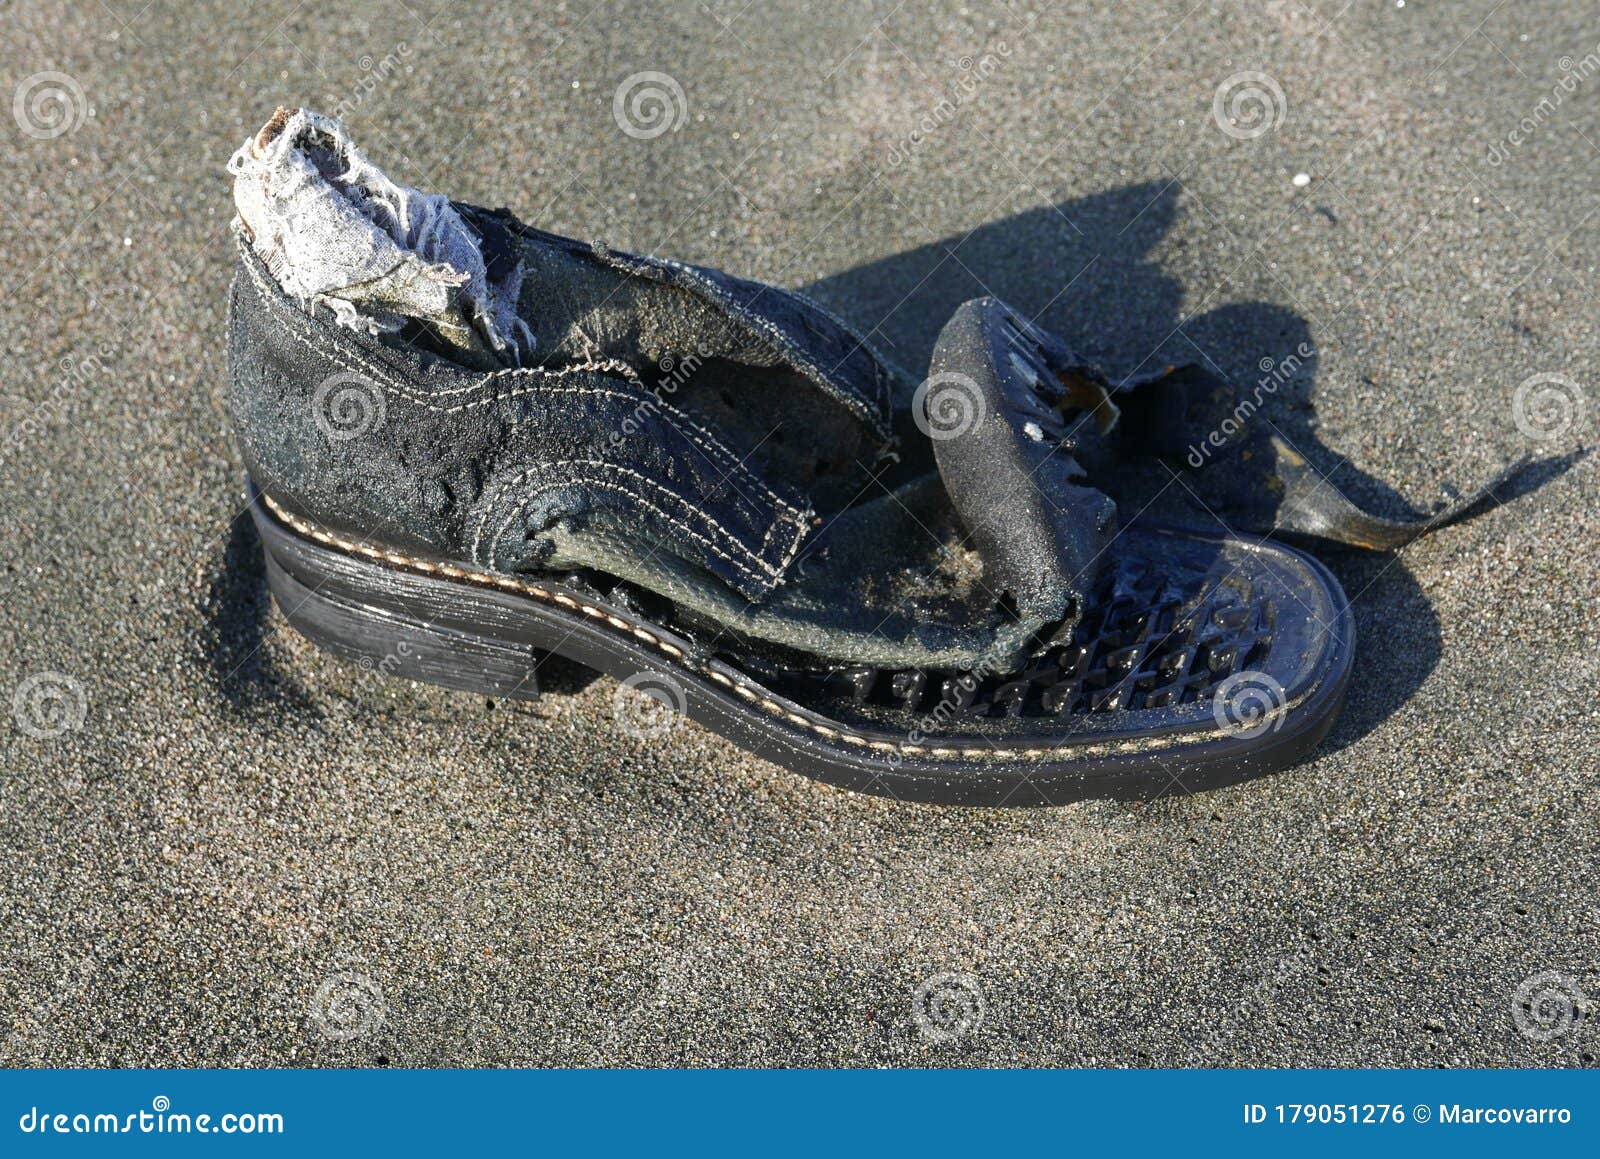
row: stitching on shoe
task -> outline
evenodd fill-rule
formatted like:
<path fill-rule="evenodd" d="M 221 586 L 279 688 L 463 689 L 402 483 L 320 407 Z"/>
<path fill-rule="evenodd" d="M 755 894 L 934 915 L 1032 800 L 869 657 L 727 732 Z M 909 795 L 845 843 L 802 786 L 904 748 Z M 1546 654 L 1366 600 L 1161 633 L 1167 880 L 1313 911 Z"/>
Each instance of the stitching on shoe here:
<path fill-rule="evenodd" d="M 635 403 L 653 402 L 664 415 L 669 426 L 714 457 L 720 464 L 771 500 L 777 506 L 795 515 L 804 513 L 781 497 L 713 434 L 667 402 L 647 393 L 643 398 L 616 389 L 591 385 L 560 386 L 536 385 L 495 393 L 483 399 L 447 407 L 438 405 L 427 396 L 394 379 L 380 363 L 347 358 L 347 352 L 326 341 L 297 310 L 282 309 L 283 327 L 301 344 L 350 371 L 376 379 L 380 386 L 411 404 L 441 414 L 456 413 L 532 393 L 567 393 L 608 397 Z M 475 384 L 438 390 L 438 396 L 477 391 L 504 377 L 523 376 L 556 379 L 587 373 L 615 371 L 625 378 L 634 374 L 632 366 L 613 360 L 590 360 L 552 371 L 539 368 L 519 368 L 489 373 Z M 272 303 L 282 294 L 267 285 L 252 261 L 240 259 L 264 300 Z"/>
<path fill-rule="evenodd" d="M 669 524 L 697 541 L 709 551 L 763 586 L 769 586 L 781 576 L 781 570 L 758 556 L 717 520 L 701 511 L 686 498 L 636 471 L 600 460 L 571 459 L 546 462 L 520 472 L 501 485 L 486 504 L 473 539 L 472 561 L 488 566 L 497 558 L 502 540 L 514 521 L 538 496 L 576 481 L 588 486 L 617 491 L 655 512 Z M 625 474 L 677 501 L 692 513 L 700 515 L 711 528 L 719 532 L 735 547 L 750 557 L 760 570 L 733 556 L 699 533 L 691 525 L 674 517 L 630 488 L 608 480 L 586 479 L 564 481 L 543 486 L 522 497 L 510 510 L 491 541 L 487 559 L 480 550 L 490 513 L 507 491 L 535 472 L 558 469 L 564 467 L 591 467 Z"/>
<path fill-rule="evenodd" d="M 794 515 L 795 533 L 789 547 L 777 564 L 777 573 L 781 576 L 787 573 L 788 569 L 800 552 L 804 544 L 809 527 L 806 513 L 796 511 Z M 774 523 L 774 529 L 769 529 L 768 536 L 769 540 L 778 523 Z M 763 547 L 764 552 L 767 542 L 764 538 Z"/>
<path fill-rule="evenodd" d="M 808 527 L 808 515 L 804 512 L 793 512 L 793 519 L 795 535 L 789 546 L 775 566 L 777 575 L 782 576 L 801 550 Z M 772 523 L 763 539 L 759 555 L 763 556 L 773 536 L 785 520 L 781 518 Z"/>
<path fill-rule="evenodd" d="M 336 536 L 288 512 L 263 492 L 259 496 L 270 512 L 283 523 L 312 540 L 339 550 L 415 570 L 492 586 L 579 611 L 629 633 L 672 658 L 689 671 L 704 676 L 774 716 L 824 738 L 879 752 L 892 752 L 938 760 L 1041 760 L 1063 754 L 1059 745 L 1018 748 L 929 746 L 879 740 L 805 718 L 764 694 L 763 689 L 737 681 L 705 662 L 697 661 L 676 645 L 606 609 L 508 576 L 417 559 Z M 1072 748 L 1066 755 L 1073 758 L 1145 752 L 1234 733 L 1221 725 L 1210 731 Z M 1285 703 L 1277 712 L 1284 716 L 1314 695 L 1320 683 Z"/>
<path fill-rule="evenodd" d="M 740 462 L 734 460 L 731 466 L 763 493 L 780 509 L 769 523 L 761 547 L 763 552 L 787 511 L 792 518 L 797 534 L 776 567 L 766 562 L 718 520 L 675 493 L 626 468 L 597 461 L 593 464 L 631 475 L 671 495 L 760 566 L 759 572 L 728 554 L 681 521 L 675 519 L 635 491 L 613 483 L 590 483 L 618 491 L 653 511 L 766 590 L 778 583 L 802 545 L 807 515 L 784 500 Z M 349 371 L 376 379 L 382 387 L 418 406 L 440 413 L 450 413 L 527 393 L 566 393 L 597 395 L 641 402 L 625 392 L 595 386 L 537 387 L 505 392 L 479 402 L 451 408 L 438 407 L 392 379 L 379 365 L 349 360 L 344 350 L 323 341 L 314 329 L 301 329 L 304 319 L 291 309 L 280 310 L 285 331 L 303 345 Z M 707 438 L 704 442 L 667 416 L 668 424 L 691 442 L 713 453 L 727 464 L 733 452 L 668 404 L 660 403 L 664 410 L 670 410 Z M 474 561 L 482 563 L 479 548 L 485 525 L 498 499 L 509 486 L 508 482 L 484 508 L 474 540 L 472 554 Z M 538 374 L 556 378 L 608 365 L 593 361 L 554 371 L 523 370 L 515 373 Z M 265 300 L 272 301 L 273 296 L 252 263 L 242 262 Z M 511 512 L 506 524 L 538 496 L 549 487 L 528 496 Z M 542 463 L 517 476 L 518 481 L 537 470 L 579 462 Z M 470 390 L 487 384 L 489 375 L 480 383 L 457 390 Z M 505 531 L 504 525 L 494 541 L 494 551 Z"/>

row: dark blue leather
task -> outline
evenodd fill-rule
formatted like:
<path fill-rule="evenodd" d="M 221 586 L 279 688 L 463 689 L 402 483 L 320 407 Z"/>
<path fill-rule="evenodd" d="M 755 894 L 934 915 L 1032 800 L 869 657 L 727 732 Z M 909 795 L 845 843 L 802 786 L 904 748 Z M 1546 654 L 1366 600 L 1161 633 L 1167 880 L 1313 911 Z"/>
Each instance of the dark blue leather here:
<path fill-rule="evenodd" d="M 885 443 L 892 439 L 892 374 L 860 336 L 814 302 L 797 293 L 737 277 L 715 269 L 652 256 L 636 255 L 595 247 L 596 257 L 632 275 L 676 285 L 712 304 L 746 331 L 755 344 L 764 344 L 863 421 Z"/>
<path fill-rule="evenodd" d="M 282 504 L 332 529 L 442 559 L 460 559 L 508 572 L 538 568 L 550 546 L 541 533 L 559 523 L 637 542 L 639 555 L 665 549 L 704 568 L 753 601 L 781 584 L 811 528 L 813 513 L 805 493 L 780 481 L 761 479 L 712 431 L 646 388 L 626 364 L 609 360 L 554 369 L 530 368 L 477 374 L 443 359 L 335 325 L 325 313 L 304 311 L 280 291 L 250 247 L 241 241 L 230 307 L 231 405 L 247 465 L 261 487 Z M 363 407 L 372 420 L 351 437 L 342 432 L 330 410 L 343 402 L 357 428 Z"/>

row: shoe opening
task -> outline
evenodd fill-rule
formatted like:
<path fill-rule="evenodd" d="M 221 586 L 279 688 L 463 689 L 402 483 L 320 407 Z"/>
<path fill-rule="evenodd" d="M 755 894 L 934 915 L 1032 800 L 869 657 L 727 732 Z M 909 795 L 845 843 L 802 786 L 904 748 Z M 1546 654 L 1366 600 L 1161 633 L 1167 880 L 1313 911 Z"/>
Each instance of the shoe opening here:
<path fill-rule="evenodd" d="M 414 323 L 424 338 L 450 358 L 485 369 L 521 364 L 536 340 L 517 308 L 524 272 L 518 261 L 492 276 L 477 233 L 446 197 L 394 182 L 361 154 L 342 122 L 307 109 L 278 109 L 262 129 L 239 148 L 229 162 L 238 217 L 253 247 L 284 290 L 305 306 L 326 305 L 340 324 L 372 334 L 399 331 Z"/>

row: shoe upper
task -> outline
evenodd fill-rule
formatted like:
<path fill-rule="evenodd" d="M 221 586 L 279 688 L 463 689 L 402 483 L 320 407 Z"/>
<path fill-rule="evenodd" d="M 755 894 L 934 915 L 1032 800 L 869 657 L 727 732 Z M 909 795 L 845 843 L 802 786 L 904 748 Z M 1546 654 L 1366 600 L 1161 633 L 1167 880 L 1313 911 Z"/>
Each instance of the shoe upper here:
<path fill-rule="evenodd" d="M 276 501 L 326 527 L 404 552 L 509 573 L 593 568 L 665 595 L 688 612 L 739 636 L 844 662 L 974 664 L 1019 650 L 1042 622 L 1021 620 L 981 583 L 982 568 L 939 484 L 925 446 L 897 463 L 895 421 L 904 426 L 912 383 L 845 325 L 799 295 L 694 266 L 631 255 L 526 228 L 505 212 L 457 207 L 483 240 L 491 267 L 512 246 L 522 264 L 521 307 L 538 339 L 532 364 L 477 371 L 444 354 L 422 327 L 375 332 L 340 324 L 336 310 L 289 296 L 240 228 L 229 314 L 230 407 L 248 470 Z"/>
<path fill-rule="evenodd" d="M 230 407 L 248 471 L 275 502 L 325 527 L 399 553 L 505 573 L 599 571 L 669 600 L 682 620 L 717 638 L 837 664 L 975 667 L 1011 665 L 1074 629 L 1123 543 L 1116 504 L 1099 485 L 1145 509 L 1130 462 L 1143 453 L 1180 454 L 1186 430 L 1238 412 L 1226 382 L 1191 369 L 1130 379 L 1116 386 L 1001 303 L 986 298 L 961 307 L 942 333 L 928 378 L 920 385 L 876 353 L 866 338 L 802 295 L 714 270 L 577 241 L 526 226 L 509 212 L 456 203 L 393 183 L 360 155 L 337 120 L 283 110 L 234 156 L 237 265 L 229 306 Z M 1245 525 L 1391 544 L 1459 513 L 1461 506 L 1423 523 L 1366 518 L 1257 424 L 1181 488 L 1247 520 Z M 1172 468 L 1147 477 L 1152 503 L 1172 489 Z"/>

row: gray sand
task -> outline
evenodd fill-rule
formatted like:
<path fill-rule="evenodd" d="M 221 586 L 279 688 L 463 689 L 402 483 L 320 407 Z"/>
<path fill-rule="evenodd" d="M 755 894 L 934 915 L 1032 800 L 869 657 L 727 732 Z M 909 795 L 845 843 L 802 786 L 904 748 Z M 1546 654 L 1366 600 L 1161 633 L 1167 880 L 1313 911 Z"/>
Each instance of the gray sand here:
<path fill-rule="evenodd" d="M 69 74 L 80 126 L 54 138 L 26 102 L 1 112 L 0 420 L 0 608 L 0 993 L 8 1010 L 0 1062 L 31 1065 L 1064 1064 L 1584 1065 L 1597 1054 L 1593 1023 L 1525 1036 L 1512 1018 L 1518 986 L 1600 996 L 1595 749 L 1600 503 L 1590 463 L 1541 470 L 1514 501 L 1391 557 L 1326 556 L 1353 598 L 1361 640 L 1349 709 L 1316 759 L 1286 774 L 1215 793 L 1034 812 L 949 811 L 845 794 L 762 764 L 694 724 L 646 742 L 618 730 L 611 680 L 521 706 L 395 682 L 319 655 L 272 611 L 240 506 L 242 478 L 221 402 L 230 151 L 281 102 L 342 111 L 371 157 L 403 180 L 520 211 L 537 225 L 807 288 L 917 368 L 955 303 L 989 289 L 1118 371 L 1203 356 L 1244 379 L 1310 340 L 1319 356 L 1267 412 L 1340 482 L 1389 513 L 1430 506 L 1516 456 L 1567 453 L 1594 438 L 1600 78 L 1582 64 L 1600 37 L 1569 3 L 968 4 L 527 4 L 237 5 L 21 2 L 3 20 L 5 96 L 45 71 Z M 613 120 L 613 93 L 643 70 L 675 77 L 687 106 L 681 130 L 634 138 Z M 1212 116 L 1218 86 L 1244 71 L 1266 72 L 1283 93 L 1281 124 L 1258 137 L 1229 136 Z M 1589 408 L 1542 441 L 1514 421 L 1517 386 L 1536 374 L 1566 375 Z M 44 678 L 82 689 L 83 726 L 56 735 L 9 701 Z M 948 999 L 924 1028 L 912 1012 L 918 987 Z"/>

